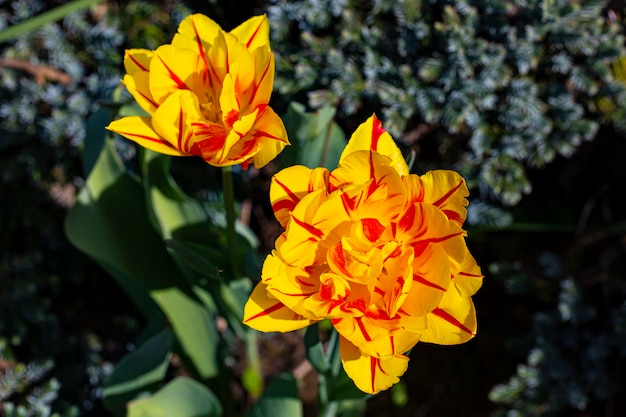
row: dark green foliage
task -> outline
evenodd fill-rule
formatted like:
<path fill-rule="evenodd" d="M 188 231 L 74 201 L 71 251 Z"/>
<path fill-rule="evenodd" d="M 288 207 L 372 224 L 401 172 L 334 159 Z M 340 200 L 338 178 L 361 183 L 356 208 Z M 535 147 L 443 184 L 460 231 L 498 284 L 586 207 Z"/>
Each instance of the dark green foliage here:
<path fill-rule="evenodd" d="M 62 226 L 67 209 L 72 205 L 82 172 L 79 154 L 85 135 L 85 119 L 118 86 L 122 71 L 122 42 L 126 39 L 114 9 L 95 8 L 68 15 L 62 20 L 2 44 L 0 60 L 0 252 L 0 416 L 74 416 L 90 410 L 97 417 L 102 386 L 112 369 L 111 361 L 118 358 L 131 330 L 135 331 L 132 313 L 124 296 L 67 242 Z M 0 28 L 16 24 L 59 4 L 54 1 L 0 1 Z M 168 33 L 175 29 L 176 22 L 161 17 Z M 118 338 L 112 348 L 106 345 L 108 337 Z M 164 8 L 158 8 L 163 16 L 171 16 Z M 91 308 L 89 316 L 83 314 L 85 308 Z"/>
<path fill-rule="evenodd" d="M 339 107 L 338 122 L 351 129 L 373 111 L 378 112 L 396 139 L 423 151 L 434 140 L 439 153 L 433 161 L 428 153 L 418 154 L 417 165 L 420 171 L 435 165 L 455 166 L 485 196 L 494 196 L 507 204 L 516 204 L 531 188 L 525 166 L 542 166 L 558 155 L 571 156 L 582 141 L 592 139 L 604 115 L 595 107 L 598 100 L 615 109 L 623 104 L 625 87 L 615 80 L 609 65 L 626 52 L 618 24 L 602 17 L 602 1 L 571 2 L 567 0 L 510 2 L 502 1 L 431 1 L 379 0 L 370 2 L 307 0 L 294 1 L 272 0 L 268 9 L 273 28 L 273 47 L 277 55 L 277 88 L 281 94 L 307 100 L 312 107 L 330 104 Z M 440 148 L 442 134 L 453 137 L 457 146 Z"/>

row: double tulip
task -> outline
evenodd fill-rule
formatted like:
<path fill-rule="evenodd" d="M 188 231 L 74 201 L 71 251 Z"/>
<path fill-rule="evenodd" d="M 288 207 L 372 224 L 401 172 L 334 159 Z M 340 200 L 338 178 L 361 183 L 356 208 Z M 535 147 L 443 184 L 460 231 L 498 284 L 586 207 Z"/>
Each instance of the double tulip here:
<path fill-rule="evenodd" d="M 162 45 L 154 51 L 143 49 L 131 49 L 126 51 L 124 62 L 126 73 L 122 82 L 148 116 L 123 117 L 111 123 L 109 129 L 147 148 L 164 154 L 182 156 L 197 155 L 213 166 L 229 166 L 239 164 L 246 168 L 251 161 L 258 169 L 276 157 L 288 143 L 287 135 L 281 119 L 268 105 L 274 82 L 274 59 L 269 44 L 269 23 L 266 16 L 253 17 L 230 32 L 223 31 L 217 23 L 202 14 L 195 14 L 183 19 L 171 44 Z"/>
<path fill-rule="evenodd" d="M 254 290 L 245 307 L 243 322 L 260 331 L 292 331 L 328 318 L 340 336 L 340 353 L 345 371 L 363 392 L 373 393 L 389 388 L 407 369 L 408 357 L 404 354 L 420 341 L 446 345 L 462 343 L 476 335 L 476 315 L 471 297 L 482 284 L 482 274 L 466 245 L 463 224 L 465 220 L 468 190 L 462 177 L 453 171 L 437 170 L 421 176 L 411 174 L 397 146 L 374 116 L 357 129 L 341 155 L 338 168 L 332 170 L 292 166 L 277 173 L 271 182 L 270 197 L 275 215 L 286 231 L 276 240 L 276 247 L 264 262 L 261 281 Z"/>

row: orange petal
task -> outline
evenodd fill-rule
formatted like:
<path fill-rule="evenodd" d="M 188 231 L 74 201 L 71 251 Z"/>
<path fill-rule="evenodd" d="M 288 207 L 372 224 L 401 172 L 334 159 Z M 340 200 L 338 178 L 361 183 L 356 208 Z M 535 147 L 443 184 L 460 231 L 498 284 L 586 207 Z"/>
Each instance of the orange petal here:
<path fill-rule="evenodd" d="M 408 357 L 401 354 L 383 358 L 379 358 L 364 354 L 355 346 L 349 341 L 342 337 L 340 338 L 340 353 L 343 365 L 346 372 L 358 388 L 367 393 L 373 394 L 387 389 L 399 381 L 399 377 L 404 374 L 408 367 Z"/>
<path fill-rule="evenodd" d="M 153 128 L 150 117 L 131 116 L 122 118 L 114 121 L 109 124 L 106 128 L 134 141 L 145 148 L 167 155 L 186 156 L 189 154 L 183 153 L 176 149 L 169 143 L 157 134 Z"/>
<path fill-rule="evenodd" d="M 300 329 L 313 323 L 316 321 L 305 318 L 286 307 L 283 303 L 269 295 L 266 284 L 260 282 L 253 291 L 244 307 L 244 318 L 243 322 L 254 329 L 264 332 L 287 332 Z"/>

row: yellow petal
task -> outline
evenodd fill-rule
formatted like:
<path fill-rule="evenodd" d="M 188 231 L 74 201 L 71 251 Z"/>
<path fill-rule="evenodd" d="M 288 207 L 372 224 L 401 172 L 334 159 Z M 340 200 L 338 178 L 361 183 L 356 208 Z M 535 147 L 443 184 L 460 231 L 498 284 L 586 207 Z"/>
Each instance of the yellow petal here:
<path fill-rule="evenodd" d="M 325 237 L 325 232 L 314 225 L 310 223 L 313 216 L 325 199 L 325 194 L 324 190 L 318 190 L 304 196 L 300 202 L 292 212 L 285 233 L 286 238 L 279 249 L 281 257 L 288 263 L 295 266 L 306 267 L 325 260 L 325 251 L 318 249 L 318 244 Z"/>
<path fill-rule="evenodd" d="M 125 51 L 124 62 L 125 69 L 127 74 L 133 75 L 139 72 L 148 72 L 150 67 L 150 63 L 154 55 L 153 51 L 145 49 L 129 49 Z"/>
<path fill-rule="evenodd" d="M 476 315 L 474 305 L 470 297 L 460 297 L 455 289 L 450 289 L 444 298 L 450 297 L 454 297 L 454 302 L 445 302 L 449 305 L 444 308 L 437 308 L 427 315 L 427 328 L 420 332 L 422 336 L 420 340 L 424 342 L 446 345 L 460 344 L 468 341 L 476 335 L 477 327 Z"/>
<path fill-rule="evenodd" d="M 114 121 L 109 124 L 106 128 L 134 141 L 146 148 L 162 154 L 180 156 L 187 156 L 188 154 L 183 153 L 176 149 L 168 142 L 158 135 L 153 128 L 150 117 L 131 116 L 122 118 Z"/>
<path fill-rule="evenodd" d="M 257 120 L 251 133 L 255 141 L 259 143 L 257 151 L 253 157 L 254 166 L 257 168 L 262 168 L 275 158 L 289 143 L 287 133 L 281 118 L 270 107 L 266 107 L 262 114 Z"/>
<path fill-rule="evenodd" d="M 185 120 L 187 112 L 184 111 L 182 105 L 189 106 L 193 103 L 194 97 L 192 93 L 186 90 L 177 90 L 165 100 L 154 113 L 152 119 L 152 124 L 154 129 L 161 137 L 183 153 L 188 154 L 192 154 L 193 140 L 192 132 L 187 125 Z"/>
<path fill-rule="evenodd" d="M 135 99 L 142 109 L 152 115 L 158 106 L 158 104 L 152 97 L 149 87 L 149 72 L 138 72 L 131 76 L 131 75 L 124 75 L 123 83 L 127 89 Z"/>
<path fill-rule="evenodd" d="M 313 277 L 307 272 L 301 268 L 294 267 L 287 264 L 279 257 L 275 250 L 273 253 L 267 256 L 264 262 L 262 270 L 262 282 L 266 284 L 269 293 L 288 308 L 297 313 L 309 319 L 322 319 L 324 314 L 320 315 L 311 314 L 303 305 L 304 301 L 309 297 L 318 292 L 320 284 L 319 277 L 315 276 Z"/>
<path fill-rule="evenodd" d="M 287 167 L 275 174 L 272 178 L 270 188 L 270 199 L 275 216 L 281 225 L 285 228 L 291 212 L 302 198 L 309 193 L 319 189 L 325 189 L 330 172 L 324 168 L 316 168 L 313 170 L 307 167 L 300 165 Z"/>
<path fill-rule="evenodd" d="M 368 120 L 360 125 L 352 135 L 340 158 L 340 164 L 346 156 L 355 151 L 360 150 L 372 150 L 391 158 L 391 166 L 402 176 L 408 175 L 408 167 L 399 149 L 390 135 L 384 129 L 379 119 L 373 114 Z"/>
<path fill-rule="evenodd" d="M 269 45 L 269 32 L 270 28 L 269 21 L 266 15 L 259 15 L 251 18 L 241 24 L 237 27 L 233 29 L 230 33 L 236 36 L 241 43 L 245 45 L 248 49 L 252 50 L 265 45 Z"/>
<path fill-rule="evenodd" d="M 404 374 L 408 367 L 408 359 L 405 355 L 399 354 L 391 357 L 379 358 L 363 354 L 359 349 L 343 337 L 340 340 L 340 353 L 345 371 L 359 389 L 367 393 L 373 394 L 387 389 L 399 381 L 399 377 Z"/>
<path fill-rule="evenodd" d="M 483 276 L 480 268 L 477 264 L 473 256 L 469 253 L 468 249 L 465 259 L 454 274 L 452 282 L 462 296 L 468 297 L 474 295 L 482 285 L 483 280 Z"/>
<path fill-rule="evenodd" d="M 185 48 L 195 50 L 200 55 L 204 57 L 205 53 L 213 42 L 214 39 L 221 30 L 220 26 L 210 18 L 202 14 L 194 14 L 186 17 L 180 24 L 178 28 L 178 32 L 174 36 L 171 44 L 178 48 Z"/>
<path fill-rule="evenodd" d="M 412 276 L 413 284 L 401 308 L 404 313 L 410 316 L 424 316 L 435 308 L 439 303 L 450 285 L 450 262 L 447 254 L 442 247 L 435 245 L 428 245 L 420 252 L 416 253 L 413 261 Z"/>
<path fill-rule="evenodd" d="M 212 83 L 219 86 L 223 83 L 224 77 L 229 73 L 234 62 L 241 61 L 247 63 L 240 65 L 252 71 L 255 67 L 250 52 L 243 44 L 238 41 L 237 37 L 228 33 L 219 32 L 215 39 L 213 45 L 208 49 L 207 59 L 209 66 Z M 221 90 L 216 87 L 217 95 L 221 94 Z"/>
<path fill-rule="evenodd" d="M 252 328 L 264 332 L 287 332 L 300 329 L 316 322 L 305 318 L 289 309 L 282 302 L 268 295 L 266 283 L 260 282 L 253 291 L 244 307 L 244 318 L 243 322 Z"/>
<path fill-rule="evenodd" d="M 431 244 L 441 245 L 446 251 L 449 257 L 456 262 L 460 263 L 464 260 L 467 249 L 464 238 L 465 233 L 461 228 L 459 224 L 448 219 L 445 214 L 441 210 L 430 204 L 422 203 L 416 203 L 409 206 L 399 222 L 396 235 L 399 240 L 411 245 L 420 250 L 419 246 L 423 246 Z"/>
<path fill-rule="evenodd" d="M 462 225 L 466 219 L 468 202 L 466 198 L 469 194 L 469 192 L 464 179 L 456 172 L 448 170 L 433 170 L 419 177 L 424 190 L 423 201 L 432 204 L 440 209 L 452 220 Z"/>
<path fill-rule="evenodd" d="M 403 322 L 400 318 L 396 319 L 389 319 L 381 317 L 381 320 L 371 317 L 369 311 L 367 315 L 360 317 L 348 317 L 332 320 L 334 326 L 341 336 L 360 349 L 363 354 L 379 357 L 386 357 L 404 353 L 411 349 L 420 339 L 421 334 L 403 328 Z M 424 325 L 419 327 L 426 327 L 424 322 Z"/>
<path fill-rule="evenodd" d="M 170 95 L 177 90 L 188 90 L 194 92 L 202 102 L 207 101 L 206 92 L 209 91 L 207 74 L 201 57 L 195 51 L 188 49 L 179 49 L 171 45 L 162 45 L 155 52 L 153 59 L 151 59 L 149 76 L 150 90 L 155 101 L 161 103 Z"/>
<path fill-rule="evenodd" d="M 243 112 L 248 112 L 260 107 L 263 108 L 268 104 L 274 85 L 274 74 L 275 70 L 274 57 L 269 47 L 262 47 L 254 50 L 251 57 L 254 61 L 253 66 L 253 78 L 252 82 L 240 91 L 241 108 Z M 245 84 L 239 83 L 243 86 Z"/>

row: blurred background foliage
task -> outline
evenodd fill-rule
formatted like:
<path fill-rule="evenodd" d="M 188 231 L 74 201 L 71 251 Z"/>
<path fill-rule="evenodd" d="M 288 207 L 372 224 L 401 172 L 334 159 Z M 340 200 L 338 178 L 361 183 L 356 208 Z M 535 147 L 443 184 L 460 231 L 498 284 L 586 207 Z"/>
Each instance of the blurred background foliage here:
<path fill-rule="evenodd" d="M 273 99 L 280 115 L 288 115 L 293 148 L 267 169 L 236 173 L 239 208 L 259 237 L 259 257 L 272 247 L 278 230 L 267 201 L 268 179 L 277 169 L 292 162 L 298 153 L 311 154 L 295 126 L 333 120 L 346 135 L 374 111 L 408 155 L 414 155 L 413 173 L 441 167 L 460 170 L 472 188 L 468 242 L 487 278 L 476 298 L 481 332 L 474 341 L 459 347 L 416 345 L 407 376 L 391 390 L 368 401 L 365 416 L 433 416 L 617 416 L 626 413 L 623 360 L 626 355 L 626 207 L 622 194 L 626 182 L 624 125 L 626 107 L 624 26 L 622 2 L 546 0 L 504 1 L 430 0 L 277 0 L 154 2 L 133 0 L 103 2 L 0 44 L 0 414 L 10 416 L 110 416 L 101 403 L 103 388 L 118 361 L 135 347 L 143 319 L 116 282 L 68 243 L 61 224 L 85 179 L 81 152 L 94 133 L 87 130 L 86 120 L 102 107 L 109 109 L 123 73 L 122 58 L 125 47 L 154 48 L 170 39 L 180 20 L 190 12 L 203 12 L 229 30 L 253 14 L 268 13 L 278 74 Z M 172 169 L 182 188 L 195 197 L 210 202 L 219 199 L 218 173 L 197 160 L 173 160 Z M 0 31 L 64 3 L 52 0 L 0 0 Z M 120 140 L 115 144 L 129 167 L 137 163 L 133 146 Z M 268 340 L 265 352 L 285 355 Z M 333 130 L 333 145 L 342 136 Z M 303 112 L 320 109 L 314 117 Z"/>

